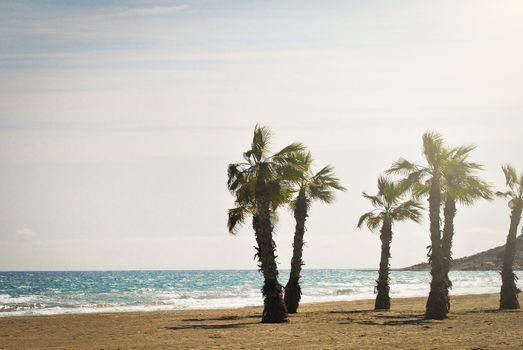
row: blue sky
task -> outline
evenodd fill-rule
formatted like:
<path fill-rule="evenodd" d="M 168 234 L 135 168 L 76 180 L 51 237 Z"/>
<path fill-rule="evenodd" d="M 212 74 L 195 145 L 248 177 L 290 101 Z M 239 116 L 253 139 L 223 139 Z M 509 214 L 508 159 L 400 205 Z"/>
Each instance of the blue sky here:
<path fill-rule="evenodd" d="M 227 163 L 238 160 L 249 144 L 255 123 L 271 126 L 275 133 L 274 150 L 296 140 L 309 145 L 319 166 L 332 163 L 349 192 L 340 195 L 332 206 L 315 205 L 310 218 L 305 259 L 309 267 L 376 267 L 380 247 L 376 235 L 354 229 L 359 215 L 369 207 L 360 196 L 361 191 L 374 192 L 377 176 L 400 156 L 420 161 L 421 134 L 427 130 L 439 130 L 451 144 L 476 143 L 474 159 L 485 164 L 484 178 L 501 188 L 503 179 L 500 166 L 509 161 L 521 170 L 523 115 L 523 4 L 515 1 L 480 1 L 321 1 L 244 2 L 240 1 L 2 1 L 0 8 L 0 197 L 0 269 L 241 268 L 254 268 L 252 231 L 247 227 L 235 238 L 226 233 L 226 209 L 234 204 L 225 187 Z M 458 210 L 456 255 L 460 257 L 504 242 L 509 219 L 506 203 L 496 201 Z M 398 267 L 424 260 L 429 238 L 426 222 L 422 225 L 398 225 L 393 245 L 393 266 Z M 293 227 L 291 214 L 282 211 L 276 231 L 282 269 L 289 266 Z"/>

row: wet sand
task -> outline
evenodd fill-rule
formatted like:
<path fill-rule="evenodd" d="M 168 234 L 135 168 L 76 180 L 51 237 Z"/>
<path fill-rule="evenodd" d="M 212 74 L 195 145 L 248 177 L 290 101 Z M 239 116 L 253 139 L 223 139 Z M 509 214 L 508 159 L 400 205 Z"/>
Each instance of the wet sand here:
<path fill-rule="evenodd" d="M 305 304 L 300 307 L 298 315 L 290 315 L 288 324 L 260 324 L 262 307 L 219 310 L 199 310 L 129 313 L 77 314 L 46 316 L 6 317 L 0 318 L 0 349 L 207 349 L 212 348 L 235 349 L 310 349 L 314 348 L 335 349 L 523 349 L 523 311 L 497 312 L 499 295 L 495 294 L 458 296 L 452 298 L 452 310 L 447 321 L 427 321 L 423 319 L 425 298 L 393 299 L 392 310 L 387 312 L 374 312 L 372 300 Z"/>

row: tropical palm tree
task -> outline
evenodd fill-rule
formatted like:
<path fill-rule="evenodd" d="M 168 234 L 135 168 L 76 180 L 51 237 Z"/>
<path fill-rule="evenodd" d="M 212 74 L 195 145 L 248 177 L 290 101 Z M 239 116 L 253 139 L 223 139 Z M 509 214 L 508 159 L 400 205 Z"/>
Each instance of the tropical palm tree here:
<path fill-rule="evenodd" d="M 272 218 L 278 206 L 288 201 L 291 192 L 285 181 L 295 181 L 296 168 L 293 164 L 294 154 L 304 150 L 304 145 L 297 143 L 293 143 L 274 154 L 270 154 L 270 145 L 271 133 L 268 128 L 256 125 L 252 142 L 250 149 L 243 154 L 244 162 L 229 164 L 227 187 L 235 197 L 235 208 L 228 210 L 228 228 L 231 233 L 235 233 L 238 227 L 243 224 L 248 216 L 252 215 L 252 223 L 257 244 L 255 256 L 259 259 L 259 265 L 264 277 L 264 284 L 262 290 L 264 298 L 264 309 L 262 317 L 262 323 L 279 323 L 287 321 L 287 312 L 283 298 L 283 287 L 278 281 L 278 272 L 276 260 Z"/>
<path fill-rule="evenodd" d="M 502 166 L 508 189 L 506 192 L 496 192 L 497 195 L 508 200 L 509 207 L 511 210 L 511 218 L 509 231 L 506 243 L 502 271 L 502 283 L 500 295 L 500 309 L 519 309 L 518 293 L 521 291 L 516 286 L 517 277 L 513 271 L 513 266 L 516 247 L 516 239 L 518 227 L 521 219 L 523 204 L 523 172 L 518 176 L 514 167 L 509 164 Z"/>
<path fill-rule="evenodd" d="M 289 279 L 286 285 L 284 300 L 289 313 L 296 313 L 301 299 L 301 288 L 299 283 L 302 266 L 305 264 L 302 259 L 304 240 L 305 224 L 312 201 L 319 200 L 325 203 L 332 203 L 334 200 L 334 190 L 346 191 L 346 189 L 341 185 L 339 180 L 334 173 L 334 169 L 330 166 L 326 166 L 314 174 L 312 170 L 313 159 L 310 152 L 298 152 L 295 158 L 296 164 L 301 171 L 299 177 L 295 182 L 297 195 L 290 204 L 293 209 L 295 221 L 296 221 L 293 248 L 293 255 L 291 261 L 291 269 Z"/>
<path fill-rule="evenodd" d="M 465 205 L 472 205 L 474 201 L 481 198 L 491 200 L 493 194 L 490 185 L 477 176 L 476 173 L 484 168 L 481 164 L 468 161 L 470 154 L 475 148 L 472 144 L 451 149 L 448 162 L 444 174 L 443 189 L 444 207 L 443 211 L 444 215 L 444 220 L 442 240 L 442 260 L 445 277 L 447 282 L 446 289 L 447 296 L 452 285 L 449 275 L 451 258 L 452 258 L 452 245 L 454 233 L 454 219 L 456 215 L 456 202 Z M 448 303 L 448 308 L 450 311 L 450 298 L 447 297 Z"/>
<path fill-rule="evenodd" d="M 440 218 L 440 213 L 442 197 L 442 180 L 450 152 L 444 145 L 443 138 L 439 133 L 433 132 L 426 132 L 423 136 L 423 155 L 428 165 L 422 166 L 410 162 L 404 159 L 400 159 L 392 165 L 387 172 L 407 175 L 403 182 L 411 187 L 412 192 L 416 198 L 428 194 L 430 227 L 430 237 L 431 243 L 428 255 L 431 266 L 431 276 L 430 291 L 426 306 L 425 318 L 430 319 L 435 319 L 440 320 L 446 318 L 448 311 L 448 299 L 446 281 L 443 266 L 443 255 L 441 243 Z"/>
<path fill-rule="evenodd" d="M 359 220 L 357 226 L 360 229 L 364 223 L 372 231 L 376 230 L 380 227 L 381 252 L 381 256 L 379 268 L 379 276 L 377 281 L 377 295 L 375 303 L 375 309 L 390 309 L 389 282 L 389 272 L 390 246 L 393 234 L 392 227 L 394 223 L 409 220 L 419 223 L 421 219 L 423 207 L 420 202 L 414 199 L 410 199 L 404 200 L 408 187 L 403 184 L 397 183 L 390 180 L 385 177 L 381 176 L 378 179 L 378 193 L 375 195 L 369 195 L 363 191 L 362 196 L 369 200 L 374 208 L 373 210 L 362 215 Z"/>

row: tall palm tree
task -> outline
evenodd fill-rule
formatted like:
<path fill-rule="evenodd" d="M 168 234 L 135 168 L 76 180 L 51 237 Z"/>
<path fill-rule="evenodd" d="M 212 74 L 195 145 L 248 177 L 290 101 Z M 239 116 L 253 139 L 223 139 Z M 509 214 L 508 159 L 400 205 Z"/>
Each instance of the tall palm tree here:
<path fill-rule="evenodd" d="M 502 271 L 502 283 L 500 295 L 500 309 L 519 309 L 518 293 L 521 291 L 517 288 L 516 282 L 517 278 L 513 271 L 513 266 L 516 247 L 516 239 L 518 227 L 521 219 L 523 204 L 523 172 L 518 176 L 515 168 L 509 164 L 502 166 L 508 189 L 506 192 L 496 192 L 497 195 L 508 200 L 509 207 L 511 210 L 511 218 L 509 231 L 506 243 Z"/>
<path fill-rule="evenodd" d="M 444 145 L 443 138 L 439 133 L 433 132 L 426 132 L 423 136 L 423 154 L 427 164 L 426 166 L 421 166 L 402 159 L 395 162 L 387 172 L 407 175 L 403 182 L 411 186 L 413 194 L 418 197 L 428 194 L 430 227 L 430 237 L 431 243 L 429 253 L 429 260 L 431 264 L 431 278 L 430 291 L 426 306 L 425 318 L 430 319 L 435 319 L 440 320 L 446 318 L 448 311 L 448 299 L 445 276 L 443 268 L 443 254 L 441 245 L 440 208 L 441 210 L 442 192 L 441 185 L 444 172 L 449 155 L 449 151 Z"/>
<path fill-rule="evenodd" d="M 442 240 L 443 271 L 447 282 L 446 289 L 447 296 L 452 285 L 449 275 L 451 258 L 452 258 L 452 245 L 454 233 L 454 219 L 456 215 L 456 202 L 465 205 L 472 205 L 476 199 L 484 199 L 491 200 L 493 194 L 490 185 L 477 176 L 476 173 L 484 168 L 481 164 L 469 161 L 470 153 L 476 148 L 472 144 L 451 149 L 448 162 L 444 174 L 443 192 L 444 204 L 444 220 Z M 446 297 L 449 302 L 448 308 L 450 311 L 450 298 Z"/>
<path fill-rule="evenodd" d="M 419 223 L 422 216 L 421 210 L 423 209 L 421 203 L 414 199 L 410 199 L 404 200 L 408 187 L 403 184 L 397 183 L 390 180 L 385 177 L 381 176 L 378 179 L 378 193 L 375 195 L 369 195 L 363 191 L 362 196 L 369 200 L 374 208 L 373 210 L 362 215 L 359 220 L 357 227 L 361 228 L 364 223 L 371 231 L 375 231 L 381 226 L 380 232 L 381 248 L 381 255 L 379 271 L 379 276 L 377 282 L 377 295 L 375 303 L 375 309 L 390 309 L 389 282 L 389 270 L 390 248 L 393 234 L 392 227 L 395 222 L 410 220 Z"/>
<path fill-rule="evenodd" d="M 273 225 L 271 219 L 277 207 L 288 200 L 290 194 L 286 181 L 295 180 L 296 169 L 293 164 L 294 154 L 304 150 L 304 145 L 297 143 L 293 143 L 274 154 L 270 154 L 270 143 L 271 133 L 268 128 L 256 125 L 252 142 L 250 149 L 243 154 L 244 162 L 230 164 L 228 168 L 228 178 L 227 187 L 235 197 L 235 208 L 229 210 L 228 217 L 228 228 L 231 233 L 235 233 L 238 227 L 243 224 L 248 216 L 252 215 L 252 223 L 257 244 L 256 255 L 259 261 L 259 265 L 264 277 L 264 284 L 262 290 L 264 298 L 264 309 L 262 319 L 262 323 L 279 323 L 287 321 L 287 312 L 283 298 L 283 287 L 278 281 L 278 273 L 273 236 Z"/>
<path fill-rule="evenodd" d="M 334 200 L 334 190 L 346 191 L 346 190 L 335 175 L 334 170 L 331 166 L 326 166 L 314 174 L 312 168 L 313 159 L 310 152 L 300 152 L 296 154 L 296 163 L 301 171 L 299 178 L 295 181 L 297 196 L 290 202 L 294 212 L 294 217 L 296 222 L 293 246 L 293 255 L 291 261 L 291 269 L 289 279 L 286 285 L 284 298 L 287 309 L 289 313 L 296 313 L 301 299 L 301 288 L 299 283 L 302 266 L 305 264 L 302 259 L 304 240 L 305 224 L 312 201 L 319 200 L 325 203 L 332 203 Z"/>

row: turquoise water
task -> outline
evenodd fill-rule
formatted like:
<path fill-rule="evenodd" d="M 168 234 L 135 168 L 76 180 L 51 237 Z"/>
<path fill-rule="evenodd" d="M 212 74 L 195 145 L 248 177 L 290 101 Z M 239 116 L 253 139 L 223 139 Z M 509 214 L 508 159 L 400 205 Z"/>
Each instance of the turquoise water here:
<path fill-rule="evenodd" d="M 108 271 L 86 272 L 0 272 L 0 316 L 73 313 L 128 311 L 140 311 L 237 307 L 263 304 L 260 290 L 263 280 L 260 272 L 243 270 L 230 270 L 228 271 Z M 303 302 L 350 300 L 373 298 L 375 281 L 377 277 L 377 271 L 341 270 L 304 270 L 302 280 Z M 499 292 L 500 280 L 499 271 L 452 271 L 451 276 L 454 286 L 451 294 L 470 294 Z M 427 272 L 392 271 L 391 276 L 391 297 L 424 296 L 428 295 L 430 276 Z M 282 271 L 280 281 L 285 282 L 288 276 L 288 271 Z M 518 271 L 518 277 L 523 281 L 523 271 Z"/>

